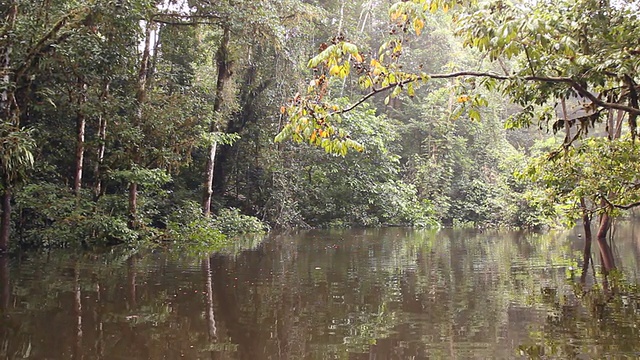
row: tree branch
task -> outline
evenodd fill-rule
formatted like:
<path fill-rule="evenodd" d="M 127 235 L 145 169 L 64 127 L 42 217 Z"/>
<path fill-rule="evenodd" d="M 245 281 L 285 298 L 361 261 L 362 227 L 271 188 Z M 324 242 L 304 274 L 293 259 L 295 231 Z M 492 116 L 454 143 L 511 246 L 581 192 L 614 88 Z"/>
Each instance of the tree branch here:
<path fill-rule="evenodd" d="M 497 80 L 506 81 L 515 80 L 519 78 L 515 77 L 487 72 L 467 71 L 439 74 L 433 74 L 413 77 L 396 82 L 380 88 L 374 88 L 353 104 L 347 107 L 337 111 L 331 114 L 340 114 L 348 112 L 352 110 L 377 93 L 418 81 L 425 81 L 431 79 L 442 79 L 462 77 L 474 77 L 489 78 Z M 594 104 L 603 108 L 621 110 L 633 115 L 640 115 L 640 109 L 635 107 L 603 101 L 583 87 L 579 82 L 569 77 L 526 76 L 521 78 L 526 81 L 535 82 L 558 83 L 564 83 L 570 86 L 580 95 L 588 99 Z"/>
<path fill-rule="evenodd" d="M 150 20 L 154 22 L 169 25 L 187 26 L 200 25 L 218 25 L 221 24 L 217 21 L 212 20 L 223 20 L 222 16 L 215 14 L 189 14 L 167 13 L 156 13 L 151 15 Z M 203 20 L 196 20 L 201 19 Z"/>
<path fill-rule="evenodd" d="M 152 19 L 153 22 L 166 25 L 184 26 L 205 25 L 219 25 L 219 22 L 203 21 L 182 22 L 180 21 L 172 21 L 156 19 Z"/>
<path fill-rule="evenodd" d="M 602 198 L 609 206 L 620 209 L 627 210 L 636 207 L 640 206 L 640 201 L 636 202 L 626 205 L 615 204 L 610 201 L 606 196 L 602 196 Z"/>
<path fill-rule="evenodd" d="M 47 42 L 55 37 L 65 26 L 70 19 L 77 15 L 82 15 L 70 26 L 76 26 L 83 23 L 86 18 L 90 15 L 89 9 L 86 7 L 80 7 L 72 11 L 65 15 L 55 23 L 49 31 L 42 36 L 30 50 L 22 63 L 15 71 L 15 81 L 21 78 L 25 73 L 28 70 L 33 66 L 38 54 L 48 45 Z M 67 35 L 55 40 L 53 43 L 60 43 L 69 36 Z"/>

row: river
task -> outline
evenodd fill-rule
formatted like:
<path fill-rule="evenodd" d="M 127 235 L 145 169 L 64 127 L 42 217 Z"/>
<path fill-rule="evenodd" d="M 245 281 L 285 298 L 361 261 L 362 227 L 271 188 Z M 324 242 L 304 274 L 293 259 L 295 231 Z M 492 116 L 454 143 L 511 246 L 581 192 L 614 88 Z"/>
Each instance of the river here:
<path fill-rule="evenodd" d="M 0 359 L 403 359 L 634 358 L 640 356 L 640 289 L 640 225 L 618 224 L 613 249 L 619 271 L 604 279 L 600 274 L 597 247 L 594 243 L 595 267 L 582 279 L 582 239 L 578 230 L 540 234 L 520 232 L 453 230 L 430 231 L 399 228 L 334 230 L 315 230 L 285 234 L 271 234 L 256 248 L 200 257 L 157 250 L 141 255 L 113 249 L 103 254 L 73 254 L 63 251 L 32 253 L 0 261 Z"/>

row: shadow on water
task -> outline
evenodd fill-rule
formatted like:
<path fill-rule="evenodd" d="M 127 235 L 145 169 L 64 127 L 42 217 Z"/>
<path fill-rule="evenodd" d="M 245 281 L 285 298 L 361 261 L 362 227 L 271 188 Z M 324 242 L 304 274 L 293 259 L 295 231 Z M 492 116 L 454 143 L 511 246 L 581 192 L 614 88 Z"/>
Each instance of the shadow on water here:
<path fill-rule="evenodd" d="M 140 256 L 122 253 L 72 255 L 61 252 L 29 255 L 14 259 L 0 258 L 0 359 L 288 359 L 567 358 L 600 358 L 633 357 L 640 352 L 637 329 L 640 324 L 640 292 L 636 284 L 640 278 L 640 234 L 632 223 L 619 225 L 614 240 L 608 243 L 617 270 L 607 269 L 600 257 L 584 249 L 585 239 L 574 232 L 542 234 L 445 230 L 438 232 L 403 229 L 362 229 L 274 234 L 262 243 L 253 239 L 248 250 L 239 248 L 205 257 L 157 250 Z"/>

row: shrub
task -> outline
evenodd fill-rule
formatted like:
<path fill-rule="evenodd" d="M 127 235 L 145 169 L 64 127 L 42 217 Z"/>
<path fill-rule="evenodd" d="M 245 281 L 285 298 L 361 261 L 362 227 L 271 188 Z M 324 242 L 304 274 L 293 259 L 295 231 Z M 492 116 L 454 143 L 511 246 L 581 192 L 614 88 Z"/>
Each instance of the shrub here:
<path fill-rule="evenodd" d="M 212 225 L 222 233 L 228 236 L 232 236 L 241 234 L 258 233 L 263 233 L 268 230 L 268 226 L 258 219 L 258 218 L 241 214 L 237 208 L 221 209 L 217 215 L 212 220 Z"/>

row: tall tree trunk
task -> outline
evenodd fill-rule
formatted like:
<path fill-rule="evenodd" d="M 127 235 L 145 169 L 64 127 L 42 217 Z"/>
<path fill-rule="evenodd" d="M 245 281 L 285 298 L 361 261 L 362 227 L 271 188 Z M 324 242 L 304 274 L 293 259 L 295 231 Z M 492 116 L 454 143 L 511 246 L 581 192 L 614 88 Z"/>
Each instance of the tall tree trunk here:
<path fill-rule="evenodd" d="M 147 81 L 149 68 L 152 30 L 153 22 L 148 20 L 146 24 L 144 46 L 142 54 L 138 76 L 136 95 L 136 104 L 137 108 L 134 116 L 133 127 L 136 128 L 140 126 L 142 122 L 143 112 L 143 104 L 145 103 L 147 94 Z M 139 227 L 137 216 L 137 198 L 138 184 L 132 180 L 129 185 L 129 227 L 133 229 Z M 140 144 L 132 144 L 132 162 L 137 166 L 140 162 Z"/>
<path fill-rule="evenodd" d="M 94 169 L 94 175 L 95 179 L 94 188 L 94 196 L 96 199 L 100 196 L 102 191 L 101 168 L 103 163 L 106 146 L 107 116 L 105 116 L 104 111 L 101 111 L 98 117 L 98 133 L 97 135 L 99 144 L 96 150 L 96 161 Z M 102 93 L 100 97 L 102 103 L 104 103 L 109 93 L 110 82 L 106 81 L 104 85 Z"/>
<path fill-rule="evenodd" d="M 222 38 L 221 43 L 216 54 L 217 80 L 214 103 L 213 107 L 214 117 L 209 129 L 211 133 L 219 132 L 220 119 L 223 115 L 224 98 L 225 90 L 232 74 L 232 68 L 233 63 L 229 56 L 230 32 L 229 25 L 225 25 Z M 213 193 L 213 185 L 215 161 L 215 156 L 218 144 L 214 140 L 209 147 L 207 163 L 205 169 L 203 188 L 202 211 L 204 216 L 209 217 L 211 214 L 211 204 Z"/>
<path fill-rule="evenodd" d="M 138 192 L 137 188 L 138 184 L 135 182 L 130 182 L 129 185 L 128 197 L 129 213 L 129 228 L 134 229 L 138 227 L 137 216 L 137 198 Z"/>
<path fill-rule="evenodd" d="M 79 90 L 80 92 L 77 103 L 78 107 L 76 120 L 77 124 L 76 142 L 76 159 L 75 157 L 76 164 L 73 190 L 76 195 L 79 195 L 81 187 L 83 175 L 83 167 L 85 147 L 85 138 L 86 116 L 82 108 L 86 100 L 86 93 L 87 85 L 82 79 L 78 79 Z"/>
<path fill-rule="evenodd" d="M 209 217 L 211 213 L 211 203 L 213 192 L 214 167 L 215 163 L 215 158 L 217 147 L 217 142 L 213 142 L 209 147 L 208 151 L 209 155 L 207 161 L 205 169 L 205 177 L 203 198 L 202 205 L 202 209 L 204 216 Z"/>

